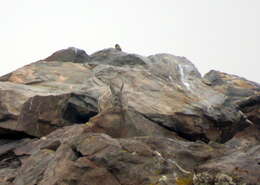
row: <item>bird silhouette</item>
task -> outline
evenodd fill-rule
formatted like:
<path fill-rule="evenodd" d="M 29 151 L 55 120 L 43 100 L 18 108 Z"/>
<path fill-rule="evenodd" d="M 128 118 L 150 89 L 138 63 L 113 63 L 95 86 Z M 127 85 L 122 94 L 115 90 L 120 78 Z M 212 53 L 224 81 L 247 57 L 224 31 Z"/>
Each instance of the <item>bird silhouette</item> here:
<path fill-rule="evenodd" d="M 122 50 L 119 44 L 116 44 L 115 47 L 116 50 L 121 51 L 122 51 Z"/>

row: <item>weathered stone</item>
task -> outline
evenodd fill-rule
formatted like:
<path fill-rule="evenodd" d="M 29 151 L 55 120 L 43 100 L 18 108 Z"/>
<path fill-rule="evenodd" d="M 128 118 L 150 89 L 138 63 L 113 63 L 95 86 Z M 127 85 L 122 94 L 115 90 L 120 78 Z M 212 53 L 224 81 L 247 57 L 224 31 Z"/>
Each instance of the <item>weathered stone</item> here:
<path fill-rule="evenodd" d="M 18 171 L 18 174 L 14 181 L 14 185 L 33 185 L 37 184 L 41 181 L 44 172 L 51 160 L 54 158 L 55 154 L 55 153 L 50 150 L 44 149 L 46 150 L 42 150 L 34 154 L 25 160 L 21 167 Z"/>
<path fill-rule="evenodd" d="M 212 70 L 204 76 L 204 79 L 210 82 L 210 86 L 216 90 L 223 93 L 228 97 L 226 101 L 226 105 L 227 104 L 231 103 L 236 105 L 237 107 L 244 115 L 248 120 L 249 124 L 257 124 L 259 129 L 260 119 L 259 115 L 260 109 L 260 84 L 245 79 L 237 76 L 224 73 Z"/>
<path fill-rule="evenodd" d="M 251 124 L 253 124 L 257 125 L 257 126 L 260 131 L 260 90 L 258 95 L 251 96 L 248 98 L 244 100 L 242 100 L 237 103 L 240 109 L 245 115 L 248 120 L 250 120 Z"/>
<path fill-rule="evenodd" d="M 124 83 L 124 96 L 127 100 L 127 104 L 133 111 L 143 116 L 156 124 L 176 133 L 180 136 L 190 140 L 205 140 L 203 141 L 215 140 L 223 142 L 229 139 L 240 129 L 244 126 L 244 122 L 241 116 L 232 105 L 225 105 L 226 98 L 222 94 L 215 91 L 203 83 L 199 73 L 192 63 L 186 59 L 167 54 L 162 54 L 151 56 L 147 58 L 140 56 L 126 53 L 113 49 L 106 49 L 93 54 L 87 62 L 88 64 L 73 63 L 69 62 L 46 61 L 40 61 L 24 67 L 14 72 L 9 75 L 8 81 L 28 85 L 20 87 L 27 89 L 28 86 L 34 89 L 34 93 L 29 96 L 25 94 L 23 105 L 19 105 L 15 115 L 19 118 L 18 123 L 14 119 L 13 125 L 19 125 L 18 128 L 29 134 L 36 136 L 42 136 L 61 126 L 72 124 L 75 120 L 65 120 L 61 118 L 61 113 L 64 108 L 66 100 L 66 96 L 72 92 L 87 97 L 92 110 L 99 108 L 100 112 L 105 107 L 106 99 L 111 98 L 108 87 L 111 83 L 117 89 Z M 42 115 L 50 115 L 51 122 L 46 118 L 41 118 L 37 112 L 37 107 L 41 108 Z M 29 110 L 31 102 L 38 99 L 33 111 Z M 90 107 L 81 109 L 84 114 Z M 65 102 L 61 104 L 57 102 L 61 98 Z M 53 101 L 53 103 L 47 107 L 48 101 Z M 44 107 L 44 103 L 38 104 L 39 101 L 46 102 Z M 11 125 L 9 120 L 5 125 Z M 81 104 L 79 99 L 77 104 Z M 51 113 L 45 109 L 50 109 Z M 41 93 L 44 89 L 45 94 Z M 91 114 L 93 117 L 96 113 Z M 53 111 L 56 107 L 57 111 Z M 130 62 L 125 57 L 129 58 Z"/>
<path fill-rule="evenodd" d="M 139 55 L 126 53 L 113 48 L 105 49 L 88 56 L 84 51 L 72 48 L 56 52 L 46 59 L 28 65 L 0 78 L 0 184 L 9 185 L 83 185 L 87 184 L 96 185 L 100 184 L 115 185 L 141 185 L 154 184 L 201 185 L 206 183 L 214 185 L 231 184 L 257 184 L 259 180 L 259 145 L 260 141 L 259 134 L 259 93 L 260 85 L 233 75 L 212 71 L 202 78 L 195 66 L 185 58 L 167 54 L 160 54 L 144 57 Z"/>
<path fill-rule="evenodd" d="M 89 132 L 94 132 L 105 133 L 113 137 L 117 138 L 121 138 L 139 136 L 163 136 L 171 138 L 176 138 L 183 139 L 174 132 L 171 131 L 163 127 L 161 127 L 157 124 L 144 117 L 144 116 L 137 112 L 132 110 L 124 110 L 122 111 L 118 109 L 109 109 L 103 112 L 102 112 L 96 116 L 91 118 L 87 124 Z"/>
<path fill-rule="evenodd" d="M 246 184 L 258 184 L 260 179 L 259 172 L 260 167 L 259 163 L 260 145 L 256 145 L 248 148 L 246 148 L 239 150 L 239 149 L 234 152 L 230 153 L 219 158 L 213 159 L 199 167 L 199 170 L 204 171 L 208 171 L 212 174 L 219 173 L 223 173 L 228 175 L 235 178 L 233 179 Z"/>
<path fill-rule="evenodd" d="M 87 63 L 92 64 L 101 64 L 105 65 L 122 66 L 127 66 L 144 65 L 146 64 L 145 60 L 146 60 L 145 58 L 139 55 L 133 54 L 129 54 L 118 50 L 113 48 L 108 48 L 110 49 L 105 49 L 97 52 L 91 55 L 89 61 L 87 61 Z"/>
<path fill-rule="evenodd" d="M 106 182 L 106 184 L 123 184 L 127 185 L 150 184 L 154 184 L 165 181 L 166 183 L 173 184 L 181 182 L 195 174 L 206 173 L 209 169 L 209 175 L 216 179 L 217 171 L 225 174 L 238 176 L 241 182 L 254 182 L 259 177 L 257 173 L 258 168 L 257 164 L 252 164 L 257 161 L 258 151 L 257 147 L 253 146 L 249 146 L 249 151 L 244 154 L 245 148 L 243 143 L 243 148 L 238 148 L 229 144 L 225 144 L 227 145 L 210 143 L 210 145 L 198 142 L 190 142 L 182 141 L 173 138 L 149 136 L 119 139 L 111 138 L 110 136 L 100 133 L 90 133 L 87 125 L 76 125 L 59 129 L 55 131 L 43 138 L 24 145 L 19 146 L 14 150 L 14 154 L 18 156 L 26 155 L 28 156 L 22 163 L 22 167 L 17 171 L 18 175 L 15 179 L 15 184 L 38 184 L 42 185 L 61 184 L 100 184 Z M 232 171 L 233 168 L 241 169 L 243 164 L 246 171 L 246 176 L 239 173 L 244 173 L 242 170 Z M 216 173 L 210 171 L 211 167 Z"/>
<path fill-rule="evenodd" d="M 247 80 L 244 78 L 239 77 L 235 75 L 232 75 L 225 73 L 213 70 L 209 71 L 206 75 L 205 73 L 204 80 L 210 83 L 208 84 L 214 89 L 226 95 L 228 98 L 226 101 L 228 104 L 229 102 L 236 103 L 237 101 L 241 101 L 246 99 L 252 96 L 260 93 L 260 84 Z"/>
<path fill-rule="evenodd" d="M 74 47 L 69 47 L 69 48 L 57 51 L 50 56 L 45 59 L 45 61 L 55 61 L 70 62 L 74 62 L 81 63 L 86 62 L 89 58 L 89 57 L 84 50 L 79 49 Z"/>
<path fill-rule="evenodd" d="M 210 155 L 216 155 L 204 144 L 193 144 L 190 142 L 186 142 L 164 138 L 152 137 L 144 137 L 128 139 L 114 139 L 107 135 L 87 132 L 87 125 L 76 125 L 56 130 L 45 138 L 40 139 L 13 149 L 16 156 L 20 156 L 27 155 L 28 157 L 22 161 L 22 165 L 18 171 L 18 175 L 15 179 L 14 184 L 39 184 L 44 185 L 68 183 L 69 184 L 83 184 L 87 182 L 95 184 L 99 184 L 103 182 L 114 184 L 136 184 L 156 183 L 165 173 L 172 182 L 174 178 L 173 171 L 177 174 L 182 173 L 175 165 L 175 162 L 187 170 L 194 168 L 199 161 L 208 160 Z M 201 149 L 195 154 L 192 147 Z M 209 151 L 212 154 L 205 153 Z M 168 152 L 165 148 L 169 148 Z M 102 180 L 103 175 L 105 178 Z M 184 146 L 185 142 L 187 146 Z"/>
<path fill-rule="evenodd" d="M 75 123 L 84 123 L 88 121 L 91 117 L 97 114 L 97 108 L 90 103 L 94 102 L 88 102 L 86 97 L 78 95 L 72 94 L 62 94 L 64 95 L 52 96 L 36 96 L 31 98 L 26 102 L 24 104 L 19 117 L 18 122 L 18 130 L 21 130 L 31 135 L 36 136 L 41 136 L 45 135 L 58 128 L 69 125 Z"/>

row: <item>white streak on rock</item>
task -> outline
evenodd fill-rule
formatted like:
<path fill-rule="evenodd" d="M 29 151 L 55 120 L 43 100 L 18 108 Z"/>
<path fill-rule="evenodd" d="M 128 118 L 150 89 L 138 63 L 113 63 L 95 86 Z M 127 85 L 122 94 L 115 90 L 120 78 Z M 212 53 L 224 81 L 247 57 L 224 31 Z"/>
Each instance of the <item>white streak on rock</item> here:
<path fill-rule="evenodd" d="M 31 110 L 33 101 L 33 98 L 31 98 L 29 108 L 29 110 Z"/>
<path fill-rule="evenodd" d="M 178 66 L 180 73 L 180 78 L 181 82 L 185 85 L 188 90 L 190 90 L 190 84 L 188 82 L 187 83 L 185 79 L 183 67 L 179 64 Z"/>
<path fill-rule="evenodd" d="M 74 48 L 74 51 L 77 56 L 77 53 L 78 49 L 76 48 Z"/>
<path fill-rule="evenodd" d="M 168 161 L 175 165 L 180 171 L 187 174 L 191 174 L 191 172 L 184 169 L 176 162 L 174 160 L 168 159 Z"/>
<path fill-rule="evenodd" d="M 163 160 L 171 163 L 175 165 L 182 173 L 191 174 L 191 172 L 184 169 L 175 161 L 171 159 L 166 159 L 161 155 L 162 154 L 157 151 L 154 151 L 154 154 L 158 156 L 159 158 Z"/>
<path fill-rule="evenodd" d="M 170 81 L 174 81 L 173 80 L 171 76 L 170 74 L 168 77 Z"/>
<path fill-rule="evenodd" d="M 162 177 L 161 175 L 161 179 L 160 177 L 159 182 L 166 181 L 167 181 L 168 177 L 167 179 L 167 176 L 163 175 Z"/>

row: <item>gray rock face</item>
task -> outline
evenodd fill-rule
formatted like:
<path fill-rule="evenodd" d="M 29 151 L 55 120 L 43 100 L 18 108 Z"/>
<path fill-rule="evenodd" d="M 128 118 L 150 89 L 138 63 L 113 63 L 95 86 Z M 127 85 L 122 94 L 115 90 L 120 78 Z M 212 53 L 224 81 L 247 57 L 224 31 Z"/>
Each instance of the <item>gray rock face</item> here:
<path fill-rule="evenodd" d="M 48 61 L 54 61 L 71 62 L 82 63 L 87 61 L 89 58 L 89 57 L 84 50 L 79 49 L 74 47 L 69 47 L 69 48 L 61 50 L 58 51 L 54 53 L 50 56 L 43 60 Z"/>
<path fill-rule="evenodd" d="M 259 157 L 259 116 L 260 108 L 259 103 L 260 89 L 258 84 L 233 75 L 212 71 L 202 78 L 199 72 L 193 64 L 184 57 L 179 57 L 169 54 L 158 54 L 147 57 L 128 53 L 112 48 L 102 50 L 88 56 L 84 51 L 74 48 L 69 48 L 56 52 L 48 58 L 28 65 L 0 78 L 0 143 L 4 144 L 0 146 L 0 184 L 26 185 L 33 184 L 41 185 L 114 184 L 129 185 L 164 184 L 202 184 L 208 178 L 208 185 L 226 180 L 230 184 L 250 183 L 255 185 L 259 180 L 259 174 L 255 173 L 260 167 L 257 161 Z M 14 175 L 6 176 L 11 170 Z"/>
<path fill-rule="evenodd" d="M 97 52 L 91 55 L 90 58 L 90 60 L 86 63 L 93 64 L 101 64 L 105 65 L 122 66 L 126 65 L 129 66 L 139 65 L 143 65 L 147 64 L 145 62 L 146 59 L 144 57 L 134 54 L 129 54 L 113 48 L 108 48 L 110 49 L 105 49 Z"/>
<path fill-rule="evenodd" d="M 260 91 L 260 84 L 245 79 L 237 76 L 235 75 L 231 75 L 213 70 L 212 69 L 209 73 L 205 74 L 204 79 L 210 83 L 210 84 L 214 89 L 224 93 L 228 98 L 229 101 L 233 101 L 240 100 L 240 101 L 244 98 L 246 98 L 254 95 L 259 93 Z"/>
<path fill-rule="evenodd" d="M 211 87 L 215 89 L 217 91 L 221 92 L 227 96 L 226 103 L 227 104 L 233 104 L 238 107 L 238 108 L 251 123 L 257 125 L 259 129 L 260 127 L 259 107 L 260 105 L 260 84 L 239 77 L 235 75 L 231 75 L 213 70 L 211 71 L 205 75 L 204 79 L 208 81 L 210 83 Z"/>

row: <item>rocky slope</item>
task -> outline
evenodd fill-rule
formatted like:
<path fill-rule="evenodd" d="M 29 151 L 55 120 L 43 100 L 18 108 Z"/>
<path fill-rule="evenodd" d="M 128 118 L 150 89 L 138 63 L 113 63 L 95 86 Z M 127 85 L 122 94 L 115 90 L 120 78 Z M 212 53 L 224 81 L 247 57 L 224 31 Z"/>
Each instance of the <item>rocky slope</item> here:
<path fill-rule="evenodd" d="M 145 185 L 165 184 L 182 185 L 233 185 L 240 184 L 257 185 L 260 181 L 260 85 L 240 77 L 216 71 L 211 71 L 203 77 L 192 63 L 185 58 L 167 54 L 158 54 L 147 57 L 120 51 L 113 48 L 104 49 L 88 56 L 85 51 L 75 48 L 69 48 L 55 52 L 49 57 L 21 68 L 0 78 L 0 185 Z"/>

